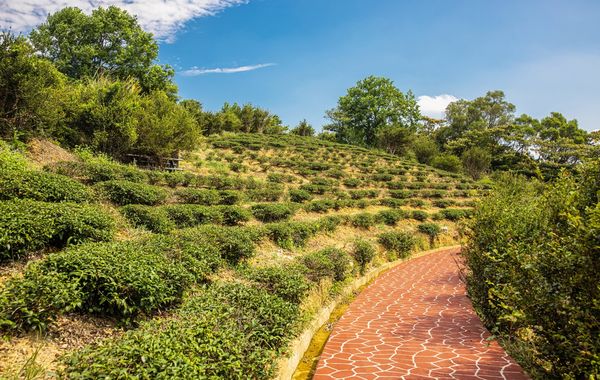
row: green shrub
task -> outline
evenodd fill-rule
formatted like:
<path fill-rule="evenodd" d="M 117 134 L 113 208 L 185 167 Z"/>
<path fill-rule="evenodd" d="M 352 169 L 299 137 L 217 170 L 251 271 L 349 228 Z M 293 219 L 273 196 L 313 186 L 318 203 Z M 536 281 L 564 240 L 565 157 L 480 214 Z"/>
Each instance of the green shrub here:
<path fill-rule="evenodd" d="M 221 196 L 218 190 L 202 189 L 185 188 L 185 189 L 178 190 L 175 194 L 181 203 L 197 204 L 204 205 L 218 205 L 221 201 Z"/>
<path fill-rule="evenodd" d="M 599 208 L 598 203 L 600 170 L 597 160 L 579 167 L 578 173 L 564 173 L 553 184 L 544 184 L 528 178 L 505 175 L 499 178 L 499 183 L 491 194 L 480 202 L 469 224 L 469 242 L 463 254 L 468 270 L 466 274 L 468 294 L 487 328 L 507 342 L 506 350 L 517 359 L 533 379 L 596 379 L 600 374 L 599 359 L 600 355 L 600 292 L 597 279 L 600 268 L 598 257 Z"/>
<path fill-rule="evenodd" d="M 29 200 L 13 200 L 0 202 L 0 261 L 7 259 L 14 259 L 26 252 L 30 252 L 49 247 L 62 247 L 68 244 L 75 244 L 87 241 L 104 241 L 112 239 L 115 229 L 115 224 L 112 217 L 95 206 L 84 205 L 69 203 L 48 203 Z"/>
<path fill-rule="evenodd" d="M 413 194 L 411 191 L 405 190 L 388 190 L 389 195 L 393 198 L 398 199 L 405 199 L 409 198 L 413 196 Z"/>
<path fill-rule="evenodd" d="M 145 171 L 141 170 L 134 166 L 121 164 L 114 161 L 106 156 L 100 155 L 94 156 L 87 153 L 83 155 L 83 161 L 64 161 L 51 164 L 46 166 L 45 170 L 71 177 L 75 177 L 89 183 L 94 183 L 113 180 L 126 180 L 139 183 L 148 181 L 148 177 Z"/>
<path fill-rule="evenodd" d="M 93 198 L 87 187 L 63 175 L 34 171 L 0 171 L 0 200 L 7 200 L 17 198 L 23 198 L 49 202 L 73 202 L 78 203 L 91 201 Z"/>
<path fill-rule="evenodd" d="M 128 322 L 140 313 L 148 313 L 171 304 L 180 300 L 183 292 L 191 283 L 205 280 L 220 263 L 218 253 L 208 245 L 200 245 L 188 240 L 177 240 L 171 237 L 156 236 L 142 241 L 127 241 L 112 243 L 93 243 L 81 245 L 53 254 L 28 266 L 23 277 L 13 277 L 0 292 L 0 322 L 7 328 L 29 329 L 46 327 L 58 314 L 70 311 L 76 311 L 115 316 Z M 63 302 L 48 292 L 53 289 L 66 297 Z"/>
<path fill-rule="evenodd" d="M 215 379 L 219 378 L 236 379 L 271 379 L 275 374 L 274 358 L 280 356 L 297 329 L 299 317 L 298 307 L 264 290 L 237 284 L 215 284 L 188 301 L 176 314 L 175 318 L 158 319 L 144 324 L 141 328 L 128 332 L 118 339 L 106 341 L 96 347 L 90 347 L 70 355 L 65 360 L 66 364 L 64 377 L 93 379 L 100 378 L 132 378 L 147 379 L 162 378 L 185 379 Z"/>
<path fill-rule="evenodd" d="M 349 191 L 350 197 L 353 199 L 374 198 L 378 197 L 379 191 L 377 190 L 373 190 L 369 189 L 371 190 L 353 190 Z"/>
<path fill-rule="evenodd" d="M 384 224 L 392 226 L 396 225 L 402 219 L 406 218 L 406 212 L 400 209 L 393 209 L 389 210 L 383 210 L 377 213 L 376 218 L 384 223 Z"/>
<path fill-rule="evenodd" d="M 304 206 L 305 211 L 310 212 L 315 212 L 324 213 L 336 208 L 338 203 L 336 201 L 329 199 L 323 199 L 319 200 L 316 200 L 306 204 Z"/>
<path fill-rule="evenodd" d="M 447 208 L 442 210 L 441 209 L 440 213 L 443 217 L 445 219 L 452 221 L 457 221 L 461 219 L 469 217 L 471 215 L 471 211 L 466 209 L 455 209 Z"/>
<path fill-rule="evenodd" d="M 113 180 L 111 181 L 102 182 L 97 185 L 100 190 L 106 197 L 109 200 L 115 204 L 120 205 L 135 204 L 156 205 L 164 202 L 168 194 L 164 189 L 154 186 L 122 180 Z"/>
<path fill-rule="evenodd" d="M 212 223 L 217 224 L 221 223 L 222 219 L 222 215 L 217 208 L 208 207 L 206 206 L 182 204 L 178 204 L 176 205 L 171 205 L 161 206 L 165 211 L 171 221 L 179 228 L 194 227 L 199 225 Z"/>
<path fill-rule="evenodd" d="M 297 265 L 288 265 L 284 266 L 276 266 L 260 268 L 249 268 L 244 274 L 244 276 L 266 290 L 271 294 L 274 294 L 289 302 L 299 304 L 309 289 L 309 285 L 304 276 L 305 267 Z"/>
<path fill-rule="evenodd" d="M 13 149 L 6 141 L 0 140 L 0 171 L 25 171 L 27 168 L 27 161 L 24 155 L 18 151 Z"/>
<path fill-rule="evenodd" d="M 248 199 L 255 202 L 275 202 L 282 198 L 284 191 L 282 187 L 276 186 L 272 186 L 262 188 L 249 190 L 247 193 Z"/>
<path fill-rule="evenodd" d="M 219 203 L 223 205 L 233 205 L 241 202 L 244 198 L 242 193 L 236 190 L 222 190 L 218 193 L 220 198 Z"/>
<path fill-rule="evenodd" d="M 379 200 L 380 205 L 394 208 L 398 208 L 407 204 L 407 201 L 403 199 L 389 198 L 384 198 Z"/>
<path fill-rule="evenodd" d="M 366 213 L 358 213 L 360 214 L 353 215 L 351 219 L 351 224 L 355 227 L 364 229 L 368 229 L 373 226 L 377 223 L 376 217 L 372 214 Z"/>
<path fill-rule="evenodd" d="M 220 206 L 216 209 L 221 213 L 222 222 L 224 225 L 233 226 L 239 225 L 249 221 L 252 215 L 251 212 L 244 208 L 237 206 L 223 205 L 225 206 Z"/>
<path fill-rule="evenodd" d="M 285 220 L 290 218 L 295 212 L 295 208 L 290 205 L 278 203 L 266 203 L 262 204 L 256 204 L 251 206 L 251 211 L 254 217 L 259 220 L 263 222 L 272 222 Z"/>
<path fill-rule="evenodd" d="M 121 213 L 136 227 L 143 227 L 153 232 L 160 233 L 166 233 L 176 227 L 175 225 L 169 218 L 164 208 L 156 207 L 141 205 L 127 205 L 120 208 Z"/>
<path fill-rule="evenodd" d="M 367 266 L 373 259 L 375 256 L 375 248 L 367 241 L 360 239 L 354 242 L 354 246 L 352 251 L 352 255 L 358 264 L 359 268 L 361 274 L 364 274 Z"/>
<path fill-rule="evenodd" d="M 429 214 L 427 212 L 419 210 L 414 210 L 411 212 L 411 216 L 413 220 L 414 219 L 418 221 L 424 221 L 428 219 L 429 218 Z"/>
<path fill-rule="evenodd" d="M 308 192 L 303 190 L 297 189 L 292 189 L 289 191 L 289 195 L 290 201 L 294 202 L 301 203 L 308 201 L 309 201 L 314 197 Z"/>
<path fill-rule="evenodd" d="M 268 235 L 270 239 L 282 248 L 291 249 L 295 247 L 301 247 L 305 246 L 309 238 L 316 234 L 318 231 L 319 225 L 308 222 L 281 222 L 279 223 L 271 223 L 266 226 Z"/>
<path fill-rule="evenodd" d="M 203 226 L 174 231 L 173 234 L 179 238 L 197 242 L 201 244 L 216 248 L 222 258 L 234 264 L 253 256 L 256 250 L 256 245 L 262 236 L 260 231 L 247 227 L 224 227 L 212 225 Z"/>
<path fill-rule="evenodd" d="M 289 183 L 294 181 L 294 177 L 292 175 L 281 173 L 269 173 L 267 176 L 267 181 L 274 183 Z"/>
<path fill-rule="evenodd" d="M 348 178 L 343 181 L 343 184 L 347 187 L 351 188 L 355 188 L 361 185 L 361 181 L 357 178 Z"/>
<path fill-rule="evenodd" d="M 406 232 L 393 231 L 387 232 L 378 235 L 378 241 L 388 252 L 392 254 L 391 259 L 400 258 L 405 258 L 409 256 L 416 242 L 414 237 L 410 234 Z"/>
<path fill-rule="evenodd" d="M 434 223 L 423 223 L 418 226 L 418 231 L 427 235 L 429 239 L 430 247 L 433 247 L 437 238 L 441 231 L 441 227 L 438 224 Z"/>
<path fill-rule="evenodd" d="M 322 279 L 326 278 L 330 278 L 335 281 L 342 281 L 346 279 L 351 269 L 352 264 L 349 255 L 340 249 L 331 247 L 315 252 L 306 255 L 301 257 L 301 261 L 308 270 L 307 275 L 310 280 L 314 282 L 318 282 Z"/>

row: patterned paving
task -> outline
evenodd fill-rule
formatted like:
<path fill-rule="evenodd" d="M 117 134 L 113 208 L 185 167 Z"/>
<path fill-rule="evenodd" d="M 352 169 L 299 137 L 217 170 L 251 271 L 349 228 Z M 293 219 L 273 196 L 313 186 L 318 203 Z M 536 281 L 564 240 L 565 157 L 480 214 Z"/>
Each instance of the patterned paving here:
<path fill-rule="evenodd" d="M 462 380 L 481 379 L 515 380 L 528 379 L 522 370 L 495 341 L 488 341 L 489 334 L 476 315 L 466 294 L 464 285 L 460 280 L 456 263 L 458 249 L 447 249 L 411 260 L 385 273 L 359 295 L 335 326 L 321 356 L 314 378 L 318 380 L 329 379 L 458 379 Z"/>

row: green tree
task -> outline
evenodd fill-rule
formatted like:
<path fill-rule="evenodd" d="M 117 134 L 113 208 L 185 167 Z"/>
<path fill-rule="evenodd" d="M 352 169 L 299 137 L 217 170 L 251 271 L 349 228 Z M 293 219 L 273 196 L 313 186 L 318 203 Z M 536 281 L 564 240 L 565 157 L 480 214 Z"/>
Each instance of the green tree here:
<path fill-rule="evenodd" d="M 464 171 L 474 179 L 480 179 L 483 174 L 489 170 L 491 162 L 492 157 L 490 153 L 486 150 L 482 148 L 478 147 L 471 147 L 463 152 L 461 158 Z"/>
<path fill-rule="evenodd" d="M 142 99 L 137 82 L 131 79 L 127 81 L 113 80 L 106 77 L 100 77 L 96 79 L 87 79 L 76 83 L 68 87 L 61 94 L 61 107 L 66 115 L 60 127 L 56 130 L 54 137 L 69 146 L 86 145 L 116 157 L 120 157 L 131 150 L 138 139 L 138 112 Z"/>
<path fill-rule="evenodd" d="M 306 119 L 303 119 L 296 127 L 290 130 L 290 133 L 293 134 L 301 136 L 314 136 L 315 134 L 315 129 L 308 123 Z"/>
<path fill-rule="evenodd" d="M 431 165 L 439 169 L 451 172 L 456 173 L 460 172 L 462 167 L 461 160 L 457 156 L 450 154 L 439 154 L 432 160 Z"/>
<path fill-rule="evenodd" d="M 162 157 L 172 155 L 181 150 L 188 150 L 196 147 L 201 136 L 201 130 L 192 114 L 186 108 L 174 102 L 165 92 L 156 91 L 143 98 L 137 117 L 139 138 L 135 147 L 135 152 Z"/>
<path fill-rule="evenodd" d="M 430 164 L 434 158 L 436 156 L 440 153 L 436 143 L 429 137 L 425 135 L 420 135 L 413 140 L 411 147 L 415 155 L 418 162 L 424 164 Z"/>
<path fill-rule="evenodd" d="M 376 138 L 377 146 L 382 149 L 391 154 L 400 155 L 405 155 L 414 138 L 414 131 L 399 125 L 383 126 L 379 128 L 376 133 Z"/>
<path fill-rule="evenodd" d="M 174 96 L 177 90 L 172 81 L 174 71 L 168 66 L 159 66 L 154 63 L 158 55 L 158 46 L 151 33 L 145 32 L 140 26 L 136 18 L 118 7 L 97 8 L 88 16 L 76 7 L 68 7 L 48 16 L 47 21 L 30 33 L 30 40 L 40 54 L 54 63 L 58 69 L 69 77 L 77 79 L 102 75 L 121 79 L 136 78 L 144 92 L 155 90 L 165 90 L 170 96 Z"/>
<path fill-rule="evenodd" d="M 61 118 L 61 109 L 56 106 L 56 90 L 62 88 L 66 82 L 64 77 L 51 63 L 37 57 L 32 47 L 24 37 L 16 36 L 9 32 L 0 33 L 0 137 L 7 138 L 36 135 L 50 135 Z"/>
<path fill-rule="evenodd" d="M 446 126 L 439 128 L 436 132 L 436 139 L 441 146 L 455 154 L 461 154 L 465 150 L 473 146 L 483 147 L 494 153 L 504 150 L 503 138 L 506 134 L 506 128 L 512 125 L 514 118 L 515 106 L 505 100 L 505 94 L 501 91 L 490 91 L 485 96 L 477 98 L 471 101 L 462 99 L 449 104 L 446 110 Z"/>
<path fill-rule="evenodd" d="M 350 88 L 344 96 L 340 97 L 336 108 L 327 111 L 326 116 L 333 122 L 326 128 L 335 133 L 338 141 L 353 144 L 371 146 L 375 146 L 377 142 L 377 132 L 382 129 L 394 126 L 402 127 L 415 132 L 420 116 L 418 106 L 414 96 L 410 91 L 405 94 L 395 87 L 391 79 L 380 77 L 370 76 L 357 82 L 356 86 Z"/>

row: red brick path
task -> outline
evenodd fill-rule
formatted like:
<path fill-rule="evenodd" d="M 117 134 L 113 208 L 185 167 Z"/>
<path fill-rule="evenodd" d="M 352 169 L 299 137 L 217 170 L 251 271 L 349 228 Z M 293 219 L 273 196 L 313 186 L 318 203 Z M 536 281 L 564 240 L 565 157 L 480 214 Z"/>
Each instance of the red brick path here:
<path fill-rule="evenodd" d="M 460 281 L 455 258 L 460 249 L 454 248 L 441 251 L 410 260 L 383 274 L 359 295 L 335 326 L 321 356 L 314 379 L 458 379 L 462 380 L 481 379 L 498 379 L 515 380 L 528 379 L 521 369 L 495 341 L 487 341 L 489 334 L 476 315 L 466 294 L 464 284 Z"/>

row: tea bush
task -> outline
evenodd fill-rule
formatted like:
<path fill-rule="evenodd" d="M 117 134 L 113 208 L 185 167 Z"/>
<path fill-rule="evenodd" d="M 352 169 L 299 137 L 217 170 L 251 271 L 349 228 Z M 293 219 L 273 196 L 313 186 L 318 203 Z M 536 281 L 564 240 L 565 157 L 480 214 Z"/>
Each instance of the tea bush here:
<path fill-rule="evenodd" d="M 149 185 L 122 180 L 113 180 L 109 181 L 101 182 L 97 185 L 99 190 L 106 196 L 106 198 L 115 204 L 120 205 L 135 204 L 152 205 L 156 205 L 164 202 L 168 194 L 164 189 L 151 185 Z"/>
<path fill-rule="evenodd" d="M 352 268 L 352 261 L 349 255 L 340 249 L 331 247 L 333 248 L 328 248 L 302 256 L 301 261 L 308 270 L 307 275 L 310 280 L 314 282 L 318 282 L 322 279 L 326 278 L 330 278 L 335 281 L 342 281 L 347 278 L 348 275 Z"/>
<path fill-rule="evenodd" d="M 166 233 L 175 228 L 175 224 L 170 219 L 164 208 L 141 205 L 127 205 L 119 209 L 121 212 L 135 227 L 143 227 L 153 232 L 160 233 Z"/>
<path fill-rule="evenodd" d="M 295 212 L 295 208 L 291 205 L 279 203 L 265 203 L 263 204 L 256 204 L 251 206 L 251 211 L 254 217 L 259 220 L 263 222 L 273 222 L 280 221 L 288 219 L 293 216 Z"/>
<path fill-rule="evenodd" d="M 218 205 L 221 201 L 221 196 L 218 190 L 186 188 L 176 191 L 175 194 L 181 203 L 185 203 L 205 205 Z"/>
<path fill-rule="evenodd" d="M 372 261 L 375 256 L 375 248 L 369 242 L 365 240 L 360 239 L 355 241 L 353 246 L 352 255 L 357 263 L 358 264 L 361 275 L 365 273 L 365 270 L 368 264 Z"/>
<path fill-rule="evenodd" d="M 438 224 L 434 223 L 423 223 L 418 226 L 418 231 L 428 236 L 429 239 L 430 247 L 433 247 L 436 240 L 441 231 L 441 227 Z"/>
<path fill-rule="evenodd" d="M 252 216 L 251 212 L 244 208 L 237 206 L 224 205 L 217 208 L 221 215 L 221 220 L 224 225 L 230 226 L 234 226 L 242 224 L 250 220 L 251 216 Z"/>
<path fill-rule="evenodd" d="M 163 378 L 188 378 L 271 379 L 276 371 L 273 358 L 281 355 L 297 329 L 299 317 L 298 307 L 264 290 L 237 284 L 214 284 L 192 298 L 177 312 L 175 317 L 151 321 L 117 339 L 106 341 L 99 345 L 72 354 L 65 359 L 64 377 L 81 379 L 110 378 L 138 378 L 142 379 Z"/>
<path fill-rule="evenodd" d="M 219 199 L 219 204 L 226 205 L 234 205 L 241 202 L 244 198 L 244 194 L 239 191 L 233 190 L 221 190 L 219 193 L 220 201 Z"/>
<path fill-rule="evenodd" d="M 457 221 L 461 219 L 470 217 L 471 213 L 471 211 L 467 209 L 455 209 L 447 208 L 442 210 L 441 209 L 440 213 L 443 217 L 445 219 L 452 221 Z"/>
<path fill-rule="evenodd" d="M 319 224 L 308 222 L 280 222 L 278 223 L 271 223 L 266 226 L 267 233 L 270 239 L 282 248 L 291 249 L 295 247 L 301 247 L 305 246 L 309 238 L 315 235 L 319 230 Z"/>
<path fill-rule="evenodd" d="M 383 210 L 377 213 L 376 218 L 384 223 L 384 224 L 392 226 L 396 225 L 399 221 L 407 217 L 407 213 L 403 210 L 399 209 L 392 209 L 390 210 Z"/>
<path fill-rule="evenodd" d="M 0 171 L 0 200 L 7 200 L 17 198 L 21 199 L 23 198 L 49 202 L 74 202 L 76 203 L 89 202 L 94 198 L 88 188 L 80 183 L 62 175 L 55 174 L 36 171 L 12 171 Z"/>
<path fill-rule="evenodd" d="M 211 223 L 218 224 L 222 222 L 222 215 L 218 208 L 196 205 L 178 204 L 176 205 L 172 205 L 160 206 L 166 213 L 168 217 L 177 227 L 181 228 L 198 226 L 198 225 Z"/>
<path fill-rule="evenodd" d="M 392 254 L 391 258 L 405 258 L 409 256 L 416 243 L 415 238 L 411 234 L 407 232 L 392 231 L 390 232 L 386 232 L 378 235 L 378 241 L 388 252 Z"/>
<path fill-rule="evenodd" d="M 282 198 L 284 191 L 282 187 L 276 186 L 270 186 L 262 188 L 249 190 L 246 193 L 248 198 L 252 201 L 259 202 L 273 202 L 277 201 Z"/>
<path fill-rule="evenodd" d="M 91 243 L 78 246 L 53 254 L 28 266 L 23 277 L 13 277 L 0 292 L 0 319 L 2 325 L 11 328 L 42 328 L 48 325 L 57 314 L 74 310 L 117 317 L 129 322 L 140 313 L 148 313 L 179 301 L 183 292 L 191 283 L 204 280 L 220 263 L 218 252 L 209 246 L 197 244 L 189 240 L 177 240 L 171 237 L 157 236 L 139 241 L 127 241 L 111 243 Z M 62 288 L 61 294 L 65 294 L 65 301 L 59 301 L 46 292 L 49 285 L 51 289 Z M 42 299 L 34 298 L 42 293 Z"/>
<path fill-rule="evenodd" d="M 414 219 L 418 221 L 424 221 L 428 219 L 429 218 L 429 214 L 427 212 L 419 210 L 414 210 L 411 212 L 411 216 L 413 220 Z"/>
<path fill-rule="evenodd" d="M 291 202 L 301 203 L 309 201 L 314 197 L 308 192 L 303 190 L 297 189 L 291 189 L 289 192 L 289 197 Z"/>
<path fill-rule="evenodd" d="M 256 229 L 247 227 L 224 227 L 212 225 L 199 226 L 199 227 L 173 231 L 173 235 L 181 239 L 195 241 L 201 244 L 216 248 L 222 258 L 233 264 L 249 258 L 254 255 L 256 249 L 256 245 L 262 236 L 262 232 Z"/>
<path fill-rule="evenodd" d="M 373 226 L 377 223 L 376 217 L 372 214 L 366 213 L 358 213 L 360 214 L 353 215 L 351 219 L 351 224 L 355 227 L 364 229 L 368 229 Z"/>
<path fill-rule="evenodd" d="M 260 268 L 249 268 L 245 271 L 244 276 L 266 290 L 271 294 L 274 294 L 291 303 L 299 304 L 308 290 L 309 286 L 304 275 L 305 269 L 303 266 L 291 264 L 293 265 L 279 266 L 275 266 Z"/>
<path fill-rule="evenodd" d="M 115 230 L 115 224 L 111 216 L 95 206 L 66 203 L 50 203 L 27 200 L 0 201 L 0 260 L 13 259 L 18 257 L 24 253 L 38 250 L 48 247 L 62 247 L 68 244 L 74 244 L 89 241 L 106 241 L 111 239 Z"/>

